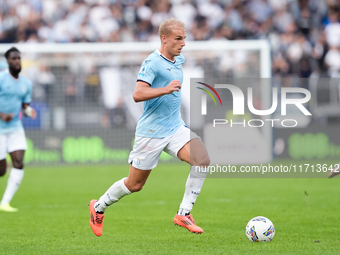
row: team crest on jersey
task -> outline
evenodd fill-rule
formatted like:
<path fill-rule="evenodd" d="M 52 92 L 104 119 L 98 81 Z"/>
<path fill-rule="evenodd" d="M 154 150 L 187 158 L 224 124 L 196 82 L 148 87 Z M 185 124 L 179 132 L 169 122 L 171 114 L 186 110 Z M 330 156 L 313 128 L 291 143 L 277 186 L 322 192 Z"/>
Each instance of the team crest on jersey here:
<path fill-rule="evenodd" d="M 139 75 L 144 76 L 146 71 L 146 66 L 142 66 L 140 70 Z"/>
<path fill-rule="evenodd" d="M 135 160 L 135 162 L 137 165 L 141 165 L 140 164 L 142 160 L 143 159 L 137 158 L 137 160 Z"/>

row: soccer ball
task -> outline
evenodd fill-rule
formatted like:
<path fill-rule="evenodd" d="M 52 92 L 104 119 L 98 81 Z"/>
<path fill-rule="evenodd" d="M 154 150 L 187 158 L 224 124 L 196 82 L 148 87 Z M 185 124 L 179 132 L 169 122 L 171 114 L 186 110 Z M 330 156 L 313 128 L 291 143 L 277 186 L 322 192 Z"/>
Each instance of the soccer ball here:
<path fill-rule="evenodd" d="M 275 230 L 274 225 L 268 218 L 261 216 L 259 216 L 254 218 L 249 221 L 246 227 L 246 235 L 249 240 L 253 242 L 260 242 L 264 241 L 268 242 L 272 240 L 275 234 Z"/>

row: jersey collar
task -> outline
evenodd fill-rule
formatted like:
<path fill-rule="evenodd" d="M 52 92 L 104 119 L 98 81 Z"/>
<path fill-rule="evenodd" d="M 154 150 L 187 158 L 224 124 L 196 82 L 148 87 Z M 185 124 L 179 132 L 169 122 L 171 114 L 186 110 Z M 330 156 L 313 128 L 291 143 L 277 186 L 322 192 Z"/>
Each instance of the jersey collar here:
<path fill-rule="evenodd" d="M 167 61 L 173 64 L 175 64 L 176 60 L 176 59 L 173 61 L 169 59 L 162 55 L 160 51 L 158 50 L 156 50 L 156 53 L 160 55 L 158 56 L 160 56 Z"/>
<path fill-rule="evenodd" d="M 13 77 L 12 75 L 9 71 L 9 69 L 6 69 L 5 72 L 15 81 L 19 81 L 20 79 L 20 75 L 19 73 L 18 78 Z"/>

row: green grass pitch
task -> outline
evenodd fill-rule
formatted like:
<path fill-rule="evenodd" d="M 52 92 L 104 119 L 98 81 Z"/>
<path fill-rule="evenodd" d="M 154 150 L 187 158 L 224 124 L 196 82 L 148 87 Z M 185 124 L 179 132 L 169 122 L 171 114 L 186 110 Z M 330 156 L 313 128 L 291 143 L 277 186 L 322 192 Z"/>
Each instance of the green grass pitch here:
<path fill-rule="evenodd" d="M 338 254 L 340 247 L 340 241 L 338 237 L 340 224 L 339 216 L 340 200 L 340 178 L 327 179 L 207 179 L 192 212 L 196 222 L 205 232 L 201 235 L 192 234 L 185 229 L 174 226 L 172 221 L 181 201 L 189 167 L 185 164 L 158 165 L 151 174 L 144 188 L 141 192 L 125 197 L 106 211 L 102 237 L 96 237 L 90 229 L 88 203 L 91 199 L 98 198 L 117 180 L 128 175 L 128 165 L 120 166 L 90 166 L 78 165 L 54 167 L 27 167 L 23 182 L 11 205 L 19 208 L 19 213 L 10 213 L 0 212 L 0 254 Z M 245 226 L 251 218 L 259 215 L 268 217 L 275 225 L 276 233 L 272 243 L 250 243 L 245 235 Z M 8 175 L 0 179 L 0 196 L 4 191 Z"/>

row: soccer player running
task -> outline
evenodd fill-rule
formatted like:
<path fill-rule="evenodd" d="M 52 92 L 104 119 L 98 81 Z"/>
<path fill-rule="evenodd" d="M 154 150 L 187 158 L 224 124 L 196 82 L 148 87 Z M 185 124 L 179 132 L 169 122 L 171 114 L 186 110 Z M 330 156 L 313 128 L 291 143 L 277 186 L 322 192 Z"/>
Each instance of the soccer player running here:
<path fill-rule="evenodd" d="M 5 54 L 9 68 L 1 72 L 0 73 L 0 176 L 5 176 L 7 166 L 6 157 L 8 152 L 11 156 L 13 169 L 12 167 L 7 183 L 7 187 L 0 203 L 0 211 L 15 212 L 19 210 L 10 206 L 10 202 L 18 189 L 24 176 L 23 163 L 24 154 L 27 147 L 25 134 L 19 115 L 22 108 L 25 115 L 34 118 L 36 117 L 36 113 L 34 109 L 29 106 L 31 100 L 32 82 L 20 74 L 21 70 L 21 56 L 19 50 L 13 46 Z"/>
<path fill-rule="evenodd" d="M 197 171 L 196 167 L 208 166 L 210 162 L 208 154 L 200 138 L 186 127 L 181 117 L 180 111 L 181 97 L 181 86 L 183 79 L 182 67 L 185 60 L 181 52 L 185 44 L 186 33 L 184 23 L 175 19 L 169 19 L 161 24 L 159 28 L 159 34 L 161 41 L 161 47 L 146 58 L 143 62 L 138 76 L 133 98 L 135 102 L 144 101 L 144 112 L 137 125 L 136 131 L 135 144 L 129 156 L 130 170 L 128 177 L 115 182 L 98 200 L 93 200 L 89 202 L 90 216 L 90 225 L 95 235 L 102 236 L 104 212 L 111 205 L 126 195 L 140 191 L 144 185 L 151 171 L 157 165 L 160 155 L 163 150 L 173 156 L 185 161 L 191 165 L 191 170 L 186 183 L 184 196 L 174 220 L 175 224 L 185 228 L 194 233 L 203 233 L 202 229 L 196 225 L 190 212 L 200 192 L 206 176 L 203 171 Z"/>

